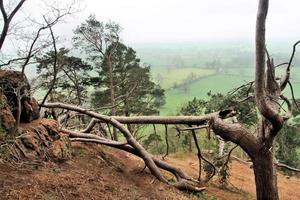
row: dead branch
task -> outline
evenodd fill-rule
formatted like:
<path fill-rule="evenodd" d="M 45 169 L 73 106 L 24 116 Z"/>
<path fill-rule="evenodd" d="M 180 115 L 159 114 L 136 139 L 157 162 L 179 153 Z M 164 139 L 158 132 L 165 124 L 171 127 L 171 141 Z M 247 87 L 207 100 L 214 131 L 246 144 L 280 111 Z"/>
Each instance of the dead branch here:
<path fill-rule="evenodd" d="M 169 152 L 169 148 L 168 133 L 168 128 L 166 123 L 165 128 L 165 139 L 166 145 L 167 149 L 166 147 L 166 152 L 164 156 L 163 157 L 163 161 L 167 155 L 168 157 Z"/>
<path fill-rule="evenodd" d="M 290 79 L 290 70 L 295 54 L 297 45 L 300 43 L 300 41 L 297 41 L 293 46 L 293 50 L 289 61 L 287 65 L 288 65 L 286 69 L 286 73 L 285 74 L 281 80 L 281 90 L 283 91 L 285 88 L 287 84 Z"/>
<path fill-rule="evenodd" d="M 300 172 L 300 169 L 292 167 L 283 163 L 278 162 L 274 164 L 276 165 L 275 166 L 280 168 L 284 168 L 291 171 L 296 172 Z M 247 165 L 251 165 L 249 166 L 252 167 L 252 163 L 251 161 L 247 161 L 243 160 L 242 159 L 235 156 L 231 156 L 231 157 L 240 162 Z"/>
<path fill-rule="evenodd" d="M 292 117 L 292 105 L 289 99 L 282 94 L 281 96 L 280 94 L 281 99 L 287 104 L 288 110 L 285 115 L 284 118 L 286 120 L 287 120 Z"/>
<path fill-rule="evenodd" d="M 231 110 L 227 110 L 204 115 L 202 116 L 172 116 L 168 117 L 158 116 L 146 116 L 130 117 L 108 116 L 102 115 L 77 106 L 67 104 L 59 103 L 47 103 L 39 106 L 50 108 L 60 108 L 74 111 L 82 113 L 87 115 L 91 117 L 110 124 L 119 129 L 123 133 L 125 137 L 131 137 L 131 135 L 127 129 L 125 130 L 123 126 L 119 123 L 140 124 L 176 124 L 201 125 L 209 123 L 216 134 L 220 136 L 224 139 L 240 145 L 249 155 L 249 156 L 253 156 L 256 152 L 257 148 L 257 140 L 249 131 L 239 124 L 228 124 L 221 120 L 227 116 L 231 116 L 235 113 Z"/>
<path fill-rule="evenodd" d="M 300 169 L 295 168 L 285 164 L 278 162 L 276 164 L 277 167 L 284 168 L 291 171 L 296 172 L 300 172 Z"/>
<path fill-rule="evenodd" d="M 243 160 L 244 159 L 239 158 L 236 156 L 233 155 L 230 157 L 238 161 L 239 162 L 240 162 L 247 165 L 251 164 L 251 162 Z"/>
<path fill-rule="evenodd" d="M 288 84 L 290 88 L 292 96 L 293 101 L 296 106 L 299 111 L 300 109 L 300 108 L 295 97 L 294 92 L 293 86 L 289 80 L 288 83 Z"/>
<path fill-rule="evenodd" d="M 42 101 L 42 104 L 44 104 L 47 98 L 52 91 L 56 83 L 57 73 L 58 73 L 57 66 L 57 56 L 58 54 L 56 44 L 56 39 L 55 39 L 53 31 L 51 26 L 48 21 L 47 21 L 45 17 L 44 19 L 47 24 L 47 28 L 48 27 L 50 32 L 53 44 L 54 53 L 53 70 L 53 78 L 51 82 L 51 84 L 48 91 L 47 92 Z"/>
<path fill-rule="evenodd" d="M 95 125 L 100 122 L 100 121 L 94 118 L 92 118 L 92 119 L 85 129 L 84 129 L 79 132 L 83 133 L 87 133 L 91 132 Z"/>
<path fill-rule="evenodd" d="M 85 114 L 91 117 L 99 119 L 101 121 L 107 121 L 113 119 L 121 123 L 126 124 L 189 124 L 198 125 L 207 124 L 205 123 L 215 117 L 219 117 L 220 112 L 217 112 L 200 116 L 166 116 L 168 117 L 162 116 L 134 116 L 130 117 L 120 116 L 110 116 L 110 117 L 103 115 L 90 111 L 87 109 L 81 108 L 73 105 L 60 103 L 46 103 L 44 104 L 40 104 L 41 107 L 52 108 L 60 108 L 64 109 L 71 110 Z"/>
<path fill-rule="evenodd" d="M 157 152 L 158 150 L 158 138 L 156 137 L 158 137 L 155 124 L 152 124 L 155 137 L 155 145 Z"/>
<path fill-rule="evenodd" d="M 197 152 L 198 152 L 197 154 L 199 166 L 197 167 L 199 168 L 198 171 L 199 169 L 198 174 L 198 180 L 200 183 L 201 179 L 202 165 L 201 160 L 202 156 L 200 147 L 198 143 L 197 137 L 195 133 L 195 130 L 193 129 L 191 129 L 192 133 L 196 148 L 197 148 Z M 215 169 L 213 165 L 213 170 L 214 168 L 213 174 L 215 174 Z"/>
<path fill-rule="evenodd" d="M 21 0 L 12 11 L 10 14 L 7 14 L 7 13 L 4 7 L 3 0 L 0 0 L 0 8 L 3 18 L 3 26 L 0 38 L 0 50 L 1 50 L 6 37 L 9 29 L 10 24 L 12 20 L 15 15 L 20 9 L 26 0 Z"/>
<path fill-rule="evenodd" d="M 201 160 L 203 160 L 209 164 L 213 169 L 213 173 L 206 179 L 206 183 L 207 182 L 215 175 L 216 171 L 216 169 L 212 162 L 211 162 L 202 155 L 199 143 L 198 142 L 198 141 L 195 130 L 191 129 L 192 134 L 195 144 L 195 145 L 197 149 L 197 153 L 199 164 L 199 171 L 198 180 L 201 181 L 201 171 L 202 169 Z"/>
<path fill-rule="evenodd" d="M 268 7 L 269 3 L 268 1 L 259 1 L 259 6 L 257 15 L 256 26 L 256 62 L 255 85 L 255 98 L 258 109 L 263 116 L 272 123 L 274 131 L 273 132 L 274 134 L 278 132 L 282 126 L 284 120 L 283 119 L 268 101 L 266 90 L 266 86 L 268 91 L 272 85 L 273 88 L 275 84 L 275 79 L 271 81 L 271 76 L 266 81 L 265 58 L 265 35 L 266 19 L 268 11 Z M 272 75 L 268 74 L 275 70 L 268 68 L 269 71 L 267 75 L 272 76 Z M 267 87 L 265 84 L 267 83 Z"/>
<path fill-rule="evenodd" d="M 231 148 L 227 155 L 226 161 L 224 163 L 222 167 L 223 168 L 228 165 L 231 155 L 234 149 L 235 149 L 239 146 L 237 145 L 235 145 L 235 146 Z"/>
<path fill-rule="evenodd" d="M 274 68 L 275 68 L 282 66 L 290 64 L 287 62 L 283 62 L 285 63 L 281 63 L 274 66 Z"/>
<path fill-rule="evenodd" d="M 186 131 L 195 130 L 204 129 L 205 127 L 205 129 L 209 127 L 208 125 L 204 125 L 200 126 L 193 126 L 186 128 L 178 129 L 181 131 Z"/>
<path fill-rule="evenodd" d="M 128 143 L 129 144 L 135 149 L 137 150 L 147 166 L 153 175 L 159 180 L 167 184 L 167 180 L 162 176 L 154 162 L 151 158 L 148 153 L 136 140 L 128 130 L 125 126 L 124 126 L 118 121 L 112 117 L 107 116 L 92 112 L 85 109 L 79 107 L 66 104 L 56 103 L 47 103 L 49 104 L 41 105 L 42 106 L 50 108 L 64 108 L 64 109 L 76 111 L 90 116 L 101 120 L 109 124 L 110 124 L 121 132 L 126 139 Z"/>
<path fill-rule="evenodd" d="M 206 188 L 200 188 L 195 185 L 195 181 L 181 170 L 178 168 L 174 167 L 169 164 L 154 157 L 150 154 L 149 155 L 150 157 L 157 166 L 158 167 L 171 173 L 175 176 L 177 180 L 174 184 L 174 182 L 165 181 L 167 182 L 164 182 L 175 187 L 181 190 L 187 190 L 195 192 L 199 192 L 204 190 Z M 133 154 L 137 156 L 142 158 L 141 152 L 128 143 L 122 143 L 111 140 L 106 139 L 96 135 L 90 134 L 77 133 L 77 132 L 64 129 L 63 131 L 75 137 L 76 138 L 71 138 L 71 141 L 76 142 L 96 143 L 116 148 Z M 149 169 L 149 167 L 146 162 L 146 165 Z"/>

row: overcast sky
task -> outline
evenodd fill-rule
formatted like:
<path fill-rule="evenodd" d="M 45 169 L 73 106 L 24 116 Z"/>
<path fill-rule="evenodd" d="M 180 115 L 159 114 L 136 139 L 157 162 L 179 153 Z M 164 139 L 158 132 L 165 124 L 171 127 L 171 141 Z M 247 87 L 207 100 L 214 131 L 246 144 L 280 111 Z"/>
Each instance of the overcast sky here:
<path fill-rule="evenodd" d="M 152 43 L 164 43 L 201 42 L 203 41 L 212 42 L 241 40 L 254 41 L 255 24 L 258 0 L 81 0 L 82 8 L 82 12 L 77 13 L 73 18 L 69 18 L 66 23 L 55 27 L 55 34 L 68 39 L 72 38 L 73 34 L 73 30 L 91 14 L 95 14 L 98 20 L 106 22 L 110 20 L 117 22 L 124 28 L 121 37 L 126 44 Z M 270 5 L 267 23 L 267 36 L 269 44 L 275 41 L 285 41 L 287 46 L 291 46 L 295 41 L 300 39 L 300 0 L 270 0 Z M 43 1 L 37 0 L 30 0 L 25 3 L 23 11 L 30 15 L 37 15 L 40 19 L 43 12 L 41 6 Z M 56 1 L 60 5 L 72 0 L 53 0 L 48 2 Z M 11 46 L 8 42 L 6 45 Z"/>
<path fill-rule="evenodd" d="M 105 21 L 112 20 L 118 22 L 123 28 L 122 38 L 125 42 L 132 43 L 171 42 L 200 41 L 207 40 L 216 41 L 217 40 L 254 39 L 254 33 L 256 13 L 258 0 L 83 0 L 83 4 L 85 8 L 83 12 L 78 14 L 69 27 L 74 27 L 82 21 L 85 20 L 90 13 L 94 13 L 100 21 Z M 300 39 L 300 0 L 270 0 L 270 5 L 267 26 L 267 37 L 272 39 L 291 40 Z"/>

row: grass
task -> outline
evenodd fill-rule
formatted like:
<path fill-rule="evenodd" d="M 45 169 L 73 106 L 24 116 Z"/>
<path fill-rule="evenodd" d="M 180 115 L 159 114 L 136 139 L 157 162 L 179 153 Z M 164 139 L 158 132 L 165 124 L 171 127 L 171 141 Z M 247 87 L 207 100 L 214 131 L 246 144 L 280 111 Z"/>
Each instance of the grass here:
<path fill-rule="evenodd" d="M 180 89 L 170 89 L 166 91 L 166 103 L 161 110 L 161 115 L 175 115 L 179 112 L 181 107 L 189 101 L 195 97 L 205 99 L 207 98 L 207 94 L 210 90 L 213 93 L 226 93 L 233 89 L 238 87 L 243 84 L 252 80 L 254 80 L 254 69 L 250 68 L 238 69 L 230 68 L 224 70 L 224 72 L 217 74 L 205 77 L 196 81 L 192 83 L 187 86 L 186 90 Z M 294 92 L 296 98 L 300 98 L 300 68 L 293 68 L 292 73 L 291 82 L 293 86 Z M 284 92 L 285 96 L 291 97 L 291 92 L 288 86 Z M 168 85 L 172 84 L 171 80 L 175 81 L 178 80 L 179 74 L 178 76 L 174 75 L 172 79 L 170 77 Z M 181 72 L 181 80 L 184 75 L 189 74 Z M 279 74 L 283 74 L 283 69 L 279 70 Z M 187 68 L 190 73 L 193 68 Z M 157 70 L 153 73 L 157 73 L 158 69 Z"/>
<path fill-rule="evenodd" d="M 195 82 L 189 85 L 187 93 L 179 89 L 173 89 L 166 91 L 166 102 L 165 106 L 161 110 L 161 115 L 172 115 L 177 114 L 181 107 L 186 103 L 194 98 L 193 97 L 207 99 L 207 94 L 210 90 L 213 93 L 225 93 L 249 80 L 249 77 L 248 79 L 244 77 L 230 75 L 220 74 L 218 75 L 210 76 Z"/>
<path fill-rule="evenodd" d="M 162 88 L 167 89 L 168 89 L 174 86 L 174 84 L 180 84 L 187 80 L 190 75 L 193 74 L 196 80 L 202 77 L 211 75 L 215 73 L 215 70 L 198 68 L 177 68 L 173 69 L 161 68 L 154 68 L 152 69 L 151 69 L 154 79 L 157 80 L 159 76 L 161 77 L 161 81 L 159 81 Z"/>

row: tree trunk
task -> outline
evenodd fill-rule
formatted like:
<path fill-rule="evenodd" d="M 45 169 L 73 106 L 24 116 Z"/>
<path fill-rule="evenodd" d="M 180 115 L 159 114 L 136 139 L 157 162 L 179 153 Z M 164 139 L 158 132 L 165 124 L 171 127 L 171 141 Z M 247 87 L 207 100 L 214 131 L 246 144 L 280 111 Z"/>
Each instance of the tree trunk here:
<path fill-rule="evenodd" d="M 115 100 L 115 91 L 113 77 L 113 70 L 111 58 L 111 53 L 108 57 L 108 63 L 109 79 L 110 90 L 111 102 L 111 115 L 114 116 L 116 115 Z M 115 127 L 113 127 L 113 139 L 116 141 L 118 141 L 117 131 Z"/>
<path fill-rule="evenodd" d="M 129 95 L 127 94 L 124 100 L 124 115 L 127 117 L 131 116 L 130 115 L 129 111 L 128 98 L 127 96 Z M 132 134 L 133 132 L 133 130 L 131 124 L 127 124 L 127 128 Z"/>
<path fill-rule="evenodd" d="M 254 175 L 255 175 L 256 190 L 257 200 L 277 200 L 279 199 L 278 195 L 277 182 L 277 178 L 276 169 L 273 160 L 273 154 L 272 152 L 268 150 L 267 153 L 261 153 L 256 157 L 253 160 Z"/>

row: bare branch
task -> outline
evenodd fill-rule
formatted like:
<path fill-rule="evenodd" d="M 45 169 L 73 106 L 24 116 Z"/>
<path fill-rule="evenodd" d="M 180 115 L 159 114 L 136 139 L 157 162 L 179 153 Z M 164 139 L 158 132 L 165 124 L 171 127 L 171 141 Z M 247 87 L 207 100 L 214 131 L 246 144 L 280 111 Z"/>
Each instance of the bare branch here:
<path fill-rule="evenodd" d="M 284 119 L 287 120 L 292 117 L 292 105 L 288 98 L 283 95 L 280 96 L 283 101 L 286 102 L 288 109 L 287 113 L 285 114 Z"/>
<path fill-rule="evenodd" d="M 299 111 L 300 109 L 300 108 L 296 100 L 294 93 L 293 87 L 290 81 L 288 81 L 289 86 L 291 91 L 293 101 L 296 106 Z"/>
<path fill-rule="evenodd" d="M 265 64 L 265 26 L 268 9 L 269 1 L 267 0 L 260 0 L 259 3 L 257 16 L 256 27 L 256 62 L 255 85 L 255 94 L 256 104 L 261 114 L 268 120 L 272 123 L 274 129 L 273 133 L 277 133 L 282 126 L 284 120 L 279 114 L 276 109 L 273 108 L 268 101 L 265 89 L 268 87 L 268 90 L 275 87 L 275 80 L 276 79 L 272 80 L 273 74 L 268 74 L 268 80 L 266 82 Z M 272 73 L 274 69 L 271 69 L 271 67 L 268 67 L 269 72 L 267 73 Z M 268 85 L 264 85 L 267 82 Z M 271 92 L 273 91 L 268 91 Z"/>
<path fill-rule="evenodd" d="M 277 164 L 276 162 L 276 166 L 282 168 L 288 169 L 288 170 L 296 172 L 300 172 L 300 169 L 295 168 L 285 164 L 281 163 L 278 162 Z"/>
<path fill-rule="evenodd" d="M 146 152 L 143 153 L 141 150 L 131 145 L 129 141 L 125 145 L 125 143 L 118 142 L 97 136 L 92 134 L 88 134 L 78 133 L 74 131 L 66 130 L 64 129 L 63 131 L 75 137 L 76 138 L 71 138 L 72 143 L 73 142 L 83 142 L 96 143 L 116 148 L 133 154 L 142 158 L 143 158 L 143 154 L 146 153 L 156 166 L 171 173 L 176 177 L 177 181 L 175 182 L 170 182 L 166 180 L 161 180 L 161 177 L 151 171 L 151 166 L 146 161 L 145 163 L 155 177 L 160 180 L 165 183 L 173 186 L 179 189 L 184 190 L 195 191 L 199 192 L 204 190 L 206 188 L 200 188 L 195 185 L 194 186 L 195 181 L 181 170 L 172 166 L 171 165 L 156 158 L 150 154 Z M 77 137 L 80 136 L 79 138 Z"/>
<path fill-rule="evenodd" d="M 43 104 L 40 104 L 41 107 L 52 108 L 60 108 L 64 109 L 71 110 L 85 114 L 91 117 L 99 119 L 105 122 L 111 120 L 109 119 L 114 119 L 121 123 L 128 124 L 188 124 L 199 125 L 206 124 L 206 122 L 210 120 L 214 117 L 219 116 L 220 112 L 217 112 L 201 116 L 166 116 L 168 117 L 160 116 L 134 116 L 130 117 L 120 116 L 110 116 L 110 117 L 103 115 L 90 111 L 87 109 L 81 108 L 73 105 L 60 103 L 47 103 Z"/>
<path fill-rule="evenodd" d="M 286 65 L 290 64 L 287 62 L 283 62 L 285 63 L 281 63 L 273 67 L 275 68 Z"/>
<path fill-rule="evenodd" d="M 178 129 L 181 131 L 188 131 L 192 130 L 205 129 L 209 127 L 208 125 L 204 125 L 200 126 L 193 126 L 186 128 Z"/>
<path fill-rule="evenodd" d="M 0 3 L 0 9 L 3 17 L 3 21 L 4 21 L 2 30 L 0 38 L 0 50 L 1 50 L 3 45 L 9 29 L 10 24 L 12 20 L 15 15 L 19 10 L 22 7 L 23 3 L 27 0 L 21 0 L 9 15 L 7 15 L 7 14 L 4 7 L 3 0 L 1 0 Z"/>
<path fill-rule="evenodd" d="M 56 41 L 52 28 L 49 23 L 46 19 L 47 18 L 44 18 L 46 23 L 47 23 L 47 27 L 48 26 L 50 31 L 53 44 L 54 53 L 53 70 L 53 79 L 51 83 L 50 87 L 43 99 L 42 102 L 42 104 L 44 104 L 48 96 L 52 91 L 56 83 L 57 73 L 58 73 L 57 70 L 57 57 L 58 53 L 57 52 Z M 23 72 L 24 68 L 23 70 L 22 68 L 22 74 Z"/>
<path fill-rule="evenodd" d="M 167 149 L 166 147 L 166 152 L 164 156 L 163 157 L 164 160 L 167 155 L 168 157 L 169 152 L 169 148 L 168 133 L 168 127 L 166 123 L 165 126 L 165 137 L 166 145 Z"/>

